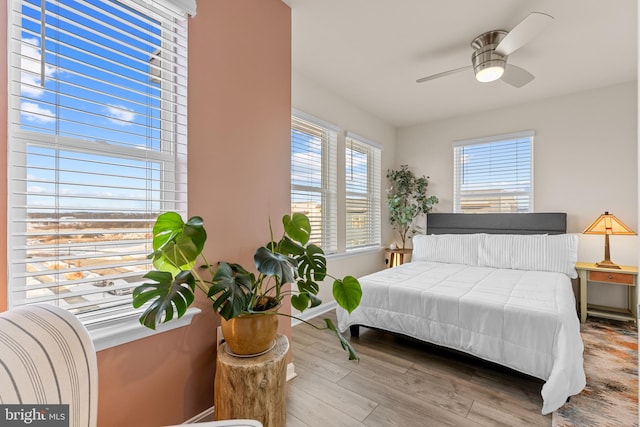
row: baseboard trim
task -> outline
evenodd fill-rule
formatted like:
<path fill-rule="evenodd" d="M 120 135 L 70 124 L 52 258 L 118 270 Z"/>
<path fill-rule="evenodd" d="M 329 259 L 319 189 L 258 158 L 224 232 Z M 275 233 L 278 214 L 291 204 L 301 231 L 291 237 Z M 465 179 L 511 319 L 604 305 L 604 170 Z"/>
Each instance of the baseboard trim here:
<path fill-rule="evenodd" d="M 295 313 L 294 315 L 305 321 L 308 321 L 320 315 L 335 309 L 337 305 L 336 301 L 330 301 L 332 302 L 322 304 L 316 307 L 306 310 L 302 313 Z M 292 327 L 302 323 L 302 321 L 294 318 L 292 318 Z"/>

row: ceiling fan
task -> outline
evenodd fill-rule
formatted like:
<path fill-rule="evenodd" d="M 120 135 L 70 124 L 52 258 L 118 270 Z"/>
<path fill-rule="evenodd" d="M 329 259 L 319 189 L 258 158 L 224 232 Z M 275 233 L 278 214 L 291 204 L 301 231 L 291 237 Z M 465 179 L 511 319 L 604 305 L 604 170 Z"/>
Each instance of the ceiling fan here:
<path fill-rule="evenodd" d="M 419 83 L 435 79 L 471 69 L 475 72 L 476 79 L 480 82 L 491 82 L 499 79 L 515 87 L 522 87 L 534 79 L 533 75 L 522 68 L 507 63 L 507 57 L 530 41 L 543 31 L 554 19 L 551 15 L 538 12 L 532 12 L 515 27 L 511 31 L 499 30 L 488 31 L 478 36 L 470 43 L 474 51 L 471 58 L 472 65 L 458 68 L 427 76 L 415 81 Z"/>

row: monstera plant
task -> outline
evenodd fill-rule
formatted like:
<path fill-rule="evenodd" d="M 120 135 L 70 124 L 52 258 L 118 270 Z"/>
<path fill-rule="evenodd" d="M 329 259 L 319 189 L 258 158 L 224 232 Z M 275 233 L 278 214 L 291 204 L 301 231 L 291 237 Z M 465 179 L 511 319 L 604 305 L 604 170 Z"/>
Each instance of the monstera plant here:
<path fill-rule="evenodd" d="M 342 346 L 349 354 L 349 359 L 358 359 L 356 352 L 330 319 L 325 319 L 325 327 L 321 328 L 294 316 L 281 313 L 277 311 L 284 298 L 290 297 L 292 306 L 301 312 L 322 303 L 318 296 L 320 285 L 327 278 L 333 279 L 333 295 L 338 305 L 350 312 L 359 305 L 362 293 L 358 280 L 350 275 L 341 279 L 328 275 L 326 259 L 323 251 L 319 246 L 309 243 L 311 232 L 310 222 L 305 214 L 283 215 L 282 222 L 285 231 L 278 241 L 274 239 L 272 227 L 269 220 L 269 241 L 263 246 L 258 247 L 254 255 L 256 274 L 236 263 L 220 262 L 215 265 L 208 262 L 202 253 L 207 237 L 202 217 L 194 216 L 185 223 L 179 213 L 167 212 L 158 216 L 153 229 L 153 253 L 149 255 L 156 269 L 143 276 L 151 281 L 134 288 L 133 305 L 137 308 L 149 303 L 139 320 L 142 324 L 154 330 L 159 323 L 181 317 L 194 300 L 194 292 L 198 289 L 211 301 L 213 309 L 226 320 L 260 314 L 279 315 L 296 318 L 318 329 L 329 329 L 337 336 Z"/>

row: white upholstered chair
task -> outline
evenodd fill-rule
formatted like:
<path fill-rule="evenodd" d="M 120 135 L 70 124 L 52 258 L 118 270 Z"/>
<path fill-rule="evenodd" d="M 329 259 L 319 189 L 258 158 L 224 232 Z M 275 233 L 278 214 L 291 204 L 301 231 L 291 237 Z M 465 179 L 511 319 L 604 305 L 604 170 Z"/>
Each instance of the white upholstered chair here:
<path fill-rule="evenodd" d="M 69 427 L 94 427 L 97 423 L 97 409 L 98 395 L 96 355 L 92 341 L 83 325 L 68 311 L 49 305 L 32 305 L 13 309 L 0 314 L 0 403 L 5 404 L 69 404 Z"/>
<path fill-rule="evenodd" d="M 87 330 L 74 315 L 63 309 L 49 305 L 29 305 L 0 313 L 0 404 L 29 404 L 36 405 L 69 404 L 69 427 L 95 427 L 97 423 L 98 383 L 97 361 L 94 347 Z M 191 424 L 200 427 L 262 427 L 261 422 L 249 420 L 229 420 Z"/>

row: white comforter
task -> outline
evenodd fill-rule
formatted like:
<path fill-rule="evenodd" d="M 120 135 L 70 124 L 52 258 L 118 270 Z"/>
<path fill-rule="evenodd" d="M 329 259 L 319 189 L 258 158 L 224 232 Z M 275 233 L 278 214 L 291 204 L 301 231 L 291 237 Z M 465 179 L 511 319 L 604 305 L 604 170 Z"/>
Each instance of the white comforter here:
<path fill-rule="evenodd" d="M 543 404 L 542 413 L 547 414 L 562 406 L 569 396 L 579 393 L 586 386 L 583 365 L 583 346 L 570 278 L 561 273 L 515 270 L 421 261 L 416 261 L 359 278 L 363 291 L 361 305 L 350 315 L 338 307 L 338 326 L 343 332 L 351 325 L 364 325 L 399 333 L 472 354 L 481 358 L 501 364 L 546 381 L 542 389 Z"/>

